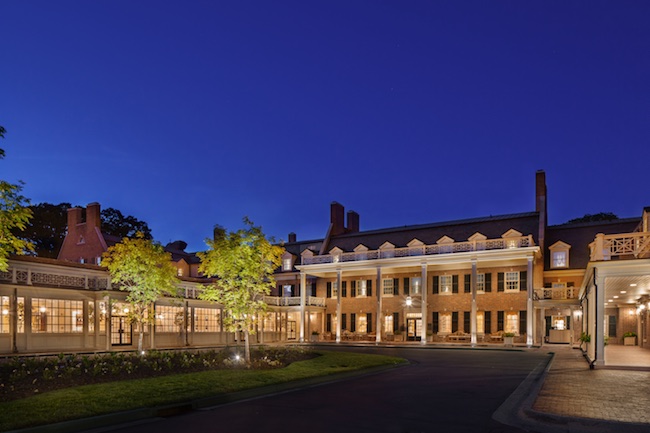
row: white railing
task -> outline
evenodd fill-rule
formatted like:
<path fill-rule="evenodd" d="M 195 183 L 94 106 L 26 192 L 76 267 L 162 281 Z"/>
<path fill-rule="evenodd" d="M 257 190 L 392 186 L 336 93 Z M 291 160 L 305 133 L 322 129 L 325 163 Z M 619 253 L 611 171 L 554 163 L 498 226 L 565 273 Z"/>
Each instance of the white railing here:
<path fill-rule="evenodd" d="M 266 304 L 274 306 L 300 306 L 301 302 L 301 297 L 284 297 L 268 296 L 264 296 L 263 299 Z M 308 296 L 306 299 L 306 305 L 310 306 L 325 307 L 325 298 L 319 297 Z"/>
<path fill-rule="evenodd" d="M 559 300 L 578 299 L 578 292 L 577 288 L 573 287 L 562 287 L 560 288 L 551 288 L 535 289 L 535 298 L 538 300 Z"/>
<path fill-rule="evenodd" d="M 650 233 L 646 232 L 632 232 L 634 233 L 606 235 L 602 234 L 597 234 L 594 242 L 589 244 L 590 252 L 590 261 L 596 261 L 609 260 L 613 257 L 620 256 L 632 256 L 635 258 L 647 258 L 650 254 Z"/>
<path fill-rule="evenodd" d="M 520 248 L 534 246 L 532 235 L 527 236 L 503 238 L 487 240 L 456 242 L 450 243 L 399 248 L 389 248 L 377 250 L 371 250 L 356 252 L 346 252 L 335 254 L 330 254 L 311 256 L 302 256 L 302 265 L 332 263 L 405 257 L 427 255 L 449 254 L 465 252 L 504 249 Z"/>

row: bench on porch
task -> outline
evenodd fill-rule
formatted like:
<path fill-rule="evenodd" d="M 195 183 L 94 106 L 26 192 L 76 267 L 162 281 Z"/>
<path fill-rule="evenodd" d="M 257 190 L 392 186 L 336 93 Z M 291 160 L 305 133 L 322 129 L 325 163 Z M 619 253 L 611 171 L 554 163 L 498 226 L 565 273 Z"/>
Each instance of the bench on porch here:
<path fill-rule="evenodd" d="M 449 341 L 468 341 L 471 339 L 471 335 L 463 332 L 461 331 L 457 331 L 453 333 L 446 336 Z"/>

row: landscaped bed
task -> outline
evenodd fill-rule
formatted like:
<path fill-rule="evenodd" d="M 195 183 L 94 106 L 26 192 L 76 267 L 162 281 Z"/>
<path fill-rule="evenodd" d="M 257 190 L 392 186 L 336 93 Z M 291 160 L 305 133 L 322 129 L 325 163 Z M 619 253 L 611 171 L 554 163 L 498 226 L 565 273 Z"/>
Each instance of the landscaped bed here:
<path fill-rule="evenodd" d="M 312 351 L 294 348 L 260 348 L 253 351 L 251 367 L 246 367 L 234 348 L 216 352 L 149 352 L 143 357 L 133 354 L 114 354 L 84 357 L 65 355 L 44 359 L 17 359 L 0 365 L 2 388 L 14 387 L 12 391 L 2 390 L 3 401 L 0 405 L 0 431 L 40 425 L 140 408 L 160 406 L 217 396 L 234 392 L 297 380 L 405 362 L 403 359 L 384 356 L 337 352 Z"/>

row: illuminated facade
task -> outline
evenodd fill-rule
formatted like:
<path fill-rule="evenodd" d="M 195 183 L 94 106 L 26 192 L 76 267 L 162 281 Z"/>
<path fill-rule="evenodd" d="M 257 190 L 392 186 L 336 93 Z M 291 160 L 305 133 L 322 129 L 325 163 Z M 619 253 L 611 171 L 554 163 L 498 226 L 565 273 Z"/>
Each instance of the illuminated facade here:
<path fill-rule="evenodd" d="M 512 335 L 515 344 L 531 346 L 552 343 L 582 344 L 594 364 L 607 363 L 603 343 L 624 344 L 623 334 L 637 333 L 636 345 L 647 347 L 650 282 L 650 241 L 648 208 L 640 218 L 547 226 L 545 173 L 536 173 L 535 211 L 524 213 L 367 231 L 360 231 L 359 215 L 334 202 L 330 209 L 330 223 L 324 238 L 300 242 L 290 233 L 272 295 L 264 298 L 270 309 L 258 322 L 257 342 L 300 341 L 357 341 L 380 342 L 415 341 L 421 344 L 455 344 L 484 345 L 503 344 Z M 109 276 L 98 260 L 107 248 L 120 240 L 101 233 L 99 203 L 89 204 L 83 221 L 81 208 L 69 209 L 67 236 L 57 260 L 28 257 L 11 258 L 9 272 L 0 273 L 0 353 L 47 352 L 68 350 L 99 351 L 132 348 L 135 344 L 124 293 L 111 287 Z M 165 246 L 177 268 L 183 301 L 163 299 L 155 304 L 155 325 L 146 330 L 146 347 L 201 347 L 234 343 L 236 336 L 222 329 L 222 306 L 198 300 L 196 295 L 206 281 L 198 272 L 198 256 L 185 251 L 186 243 L 178 240 Z M 580 342 L 582 332 L 591 336 L 589 343 Z"/>

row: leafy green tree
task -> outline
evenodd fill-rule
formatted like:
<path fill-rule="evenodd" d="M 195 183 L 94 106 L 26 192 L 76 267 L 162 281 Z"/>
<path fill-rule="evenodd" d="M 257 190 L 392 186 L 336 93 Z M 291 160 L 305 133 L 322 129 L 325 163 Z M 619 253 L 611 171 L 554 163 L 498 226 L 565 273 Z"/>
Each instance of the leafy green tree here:
<path fill-rule="evenodd" d="M 243 221 L 246 227 L 235 232 L 226 233 L 222 230 L 215 230 L 215 238 L 206 240 L 209 251 L 196 253 L 202 261 L 198 269 L 206 276 L 217 278 L 218 282 L 205 287 L 200 295 L 201 299 L 222 304 L 228 313 L 224 319 L 225 328 L 230 331 L 243 331 L 245 338 L 245 361 L 250 364 L 250 335 L 255 333 L 255 324 L 268 305 L 263 301 L 263 295 L 268 295 L 275 283 L 273 273 L 279 267 L 284 248 L 272 244 L 262 231 L 261 227 L 256 226 L 246 216 Z"/>
<path fill-rule="evenodd" d="M 171 261 L 171 254 L 165 252 L 161 245 L 145 238 L 142 233 L 137 233 L 134 238 L 125 238 L 119 243 L 110 247 L 103 255 L 102 265 L 108 269 L 111 276 L 111 281 L 118 286 L 120 290 L 128 292 L 126 300 L 130 305 L 129 313 L 129 320 L 137 325 L 139 334 L 138 351 L 142 354 L 145 324 L 152 324 L 155 318 L 153 312 L 154 303 L 163 296 L 177 297 L 177 271 Z"/>
<path fill-rule="evenodd" d="M 568 221 L 568 223 L 596 222 L 601 221 L 611 221 L 619 219 L 618 216 L 613 213 L 609 212 L 602 212 L 595 214 L 586 214 L 582 217 L 573 219 Z"/>
<path fill-rule="evenodd" d="M 7 271 L 9 254 L 23 254 L 29 251 L 33 250 L 33 245 L 28 241 L 23 239 L 16 235 L 16 232 L 24 230 L 32 215 L 31 210 L 27 207 L 29 204 L 29 200 L 21 194 L 23 186 L 22 182 L 15 184 L 0 180 L 0 271 Z M 0 138 L 4 138 L 6 130 L 0 126 Z M 0 160 L 5 156 L 4 150 L 0 149 Z"/>

